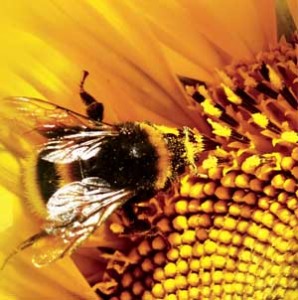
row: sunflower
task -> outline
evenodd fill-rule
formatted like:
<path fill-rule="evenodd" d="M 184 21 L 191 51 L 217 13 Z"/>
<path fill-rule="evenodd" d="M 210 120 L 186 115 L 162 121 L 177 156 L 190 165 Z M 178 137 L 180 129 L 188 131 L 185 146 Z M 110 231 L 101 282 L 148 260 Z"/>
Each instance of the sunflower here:
<path fill-rule="evenodd" d="M 0 275 L 0 299 L 257 299 L 298 299 L 297 221 L 298 217 L 297 182 L 298 177 L 297 96 L 297 36 L 294 32 L 298 22 L 296 1 L 244 1 L 230 0 L 223 3 L 218 1 L 85 1 L 12 1 L 1 3 L 1 45 L 0 55 L 1 97 L 20 95 L 45 99 L 84 114 L 84 107 L 79 98 L 79 86 L 83 70 L 90 72 L 85 89 L 105 104 L 105 121 L 110 122 L 146 120 L 168 126 L 190 126 L 217 140 L 221 147 L 201 157 L 196 176 L 186 174 L 168 190 L 145 202 L 134 204 L 133 209 L 137 223 L 144 226 L 133 226 L 122 209 L 118 211 L 73 255 L 40 269 L 32 266 L 32 248 L 19 252 L 8 261 Z M 0 259 L 4 261 L 19 243 L 40 230 L 41 222 L 38 212 L 40 206 L 24 187 L 34 183 L 23 183 L 32 167 L 21 168 L 34 147 L 13 130 L 18 124 L 1 119 L 0 124 L 1 202 L 0 239 Z"/>

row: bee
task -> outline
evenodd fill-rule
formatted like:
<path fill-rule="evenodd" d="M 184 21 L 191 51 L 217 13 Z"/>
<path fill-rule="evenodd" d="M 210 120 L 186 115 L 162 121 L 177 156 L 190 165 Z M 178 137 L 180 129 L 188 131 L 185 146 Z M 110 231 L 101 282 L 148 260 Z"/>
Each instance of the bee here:
<path fill-rule="evenodd" d="M 27 184 L 28 194 L 43 200 L 43 226 L 41 231 L 22 242 L 7 260 L 18 252 L 34 245 L 37 250 L 32 259 L 33 264 L 38 267 L 49 264 L 58 259 L 72 254 L 75 250 L 79 246 L 119 208 L 132 199 L 136 201 L 144 201 L 167 187 L 189 167 L 194 173 L 196 169 L 196 162 L 203 151 L 214 149 L 219 145 L 211 139 L 201 134 L 197 130 L 186 127 L 180 128 L 172 128 L 147 122 L 128 122 L 116 124 L 109 124 L 102 121 L 103 115 L 103 105 L 84 90 L 83 85 L 88 73 L 84 72 L 80 95 L 86 107 L 86 116 L 52 103 L 39 99 L 24 97 L 16 97 L 6 98 L 1 104 L 8 118 L 16 120 L 24 125 L 29 130 L 24 133 L 24 137 L 33 133 L 40 144 L 34 156 L 33 167 L 23 172 L 29 173 L 34 183 Z"/>

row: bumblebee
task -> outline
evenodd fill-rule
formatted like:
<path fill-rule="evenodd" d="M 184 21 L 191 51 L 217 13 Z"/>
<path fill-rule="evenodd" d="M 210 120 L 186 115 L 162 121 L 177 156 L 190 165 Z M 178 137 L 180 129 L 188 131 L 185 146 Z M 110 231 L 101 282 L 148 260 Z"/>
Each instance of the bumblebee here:
<path fill-rule="evenodd" d="M 82 86 L 87 75 L 86 71 L 81 84 L 81 97 L 86 106 L 86 116 L 43 100 L 33 98 L 21 97 L 5 98 L 2 104 L 8 118 L 17 120 L 29 129 L 23 136 L 34 134 L 37 141 L 42 141 L 34 157 L 32 167 L 25 171 L 38 183 L 38 187 L 32 184 L 27 184 L 28 194 L 37 195 L 43 202 L 40 212 L 44 220 L 42 230 L 19 245 L 13 255 L 22 250 L 38 243 L 38 250 L 32 259 L 35 266 L 44 266 L 58 259 L 71 254 L 83 242 L 114 212 L 129 200 L 142 201 L 147 199 L 159 191 L 165 189 L 180 175 L 189 167 L 192 171 L 196 171 L 196 162 L 202 152 L 216 148 L 217 143 L 195 130 L 185 127 L 180 129 L 167 127 L 146 122 L 129 122 L 117 124 L 109 124 L 102 122 L 103 112 L 103 105 L 86 92 Z"/>

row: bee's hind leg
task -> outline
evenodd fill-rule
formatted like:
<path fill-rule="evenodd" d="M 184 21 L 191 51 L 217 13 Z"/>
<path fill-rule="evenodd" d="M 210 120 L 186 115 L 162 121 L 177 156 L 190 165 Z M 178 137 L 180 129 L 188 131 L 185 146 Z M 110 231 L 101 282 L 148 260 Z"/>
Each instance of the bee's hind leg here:
<path fill-rule="evenodd" d="M 97 101 L 95 98 L 85 91 L 84 86 L 85 81 L 87 77 L 89 74 L 89 72 L 84 70 L 83 77 L 80 84 L 80 96 L 83 102 L 86 106 L 86 112 L 89 118 L 95 121 L 97 121 L 101 122 L 103 119 L 104 107 L 102 103 Z"/>

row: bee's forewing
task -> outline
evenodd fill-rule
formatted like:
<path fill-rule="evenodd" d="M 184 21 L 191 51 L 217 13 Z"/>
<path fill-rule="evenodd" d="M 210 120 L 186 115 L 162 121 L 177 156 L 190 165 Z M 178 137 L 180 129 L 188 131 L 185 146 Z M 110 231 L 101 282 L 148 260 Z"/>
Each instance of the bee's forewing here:
<path fill-rule="evenodd" d="M 48 138 L 74 133 L 86 130 L 104 130 L 108 131 L 113 130 L 113 126 L 91 120 L 87 117 L 63 107 L 44 100 L 27 97 L 8 97 L 1 100 L 1 115 L 7 119 L 20 125 L 28 130 L 33 130 L 37 131 L 42 135 Z"/>
<path fill-rule="evenodd" d="M 0 115 L 10 124 L 14 132 L 24 139 L 37 144 L 40 151 L 40 158 L 53 163 L 70 163 L 79 159 L 84 160 L 96 155 L 100 148 L 102 141 L 107 137 L 117 135 L 118 131 L 114 126 L 91 120 L 88 118 L 75 112 L 55 104 L 39 99 L 24 97 L 9 97 L 1 100 L 1 108 Z"/>
<path fill-rule="evenodd" d="M 112 131 L 107 131 L 97 130 L 99 131 L 85 132 L 79 132 L 70 136 L 62 136 L 44 143 L 42 150 L 40 152 L 40 158 L 47 161 L 54 163 L 70 163 L 79 160 L 87 160 L 90 158 L 95 157 L 100 150 L 103 143 L 107 137 L 113 136 L 117 134 L 116 132 Z"/>

